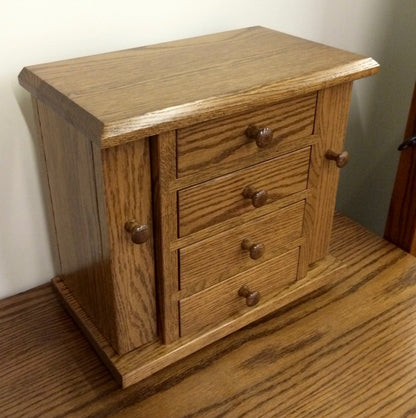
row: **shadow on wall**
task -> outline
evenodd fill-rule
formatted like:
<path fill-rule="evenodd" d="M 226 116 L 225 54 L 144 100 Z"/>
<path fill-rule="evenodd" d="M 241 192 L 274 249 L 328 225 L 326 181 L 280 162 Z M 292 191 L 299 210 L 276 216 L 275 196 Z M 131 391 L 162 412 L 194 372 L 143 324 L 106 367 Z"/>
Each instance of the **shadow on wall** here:
<path fill-rule="evenodd" d="M 397 147 L 402 141 L 416 75 L 415 71 L 416 67 L 416 26 L 413 21 L 416 14 L 416 2 L 412 0 L 404 0 L 400 2 L 391 0 L 380 2 L 384 4 L 385 22 L 377 22 L 377 31 L 371 31 L 371 24 L 367 33 L 368 39 L 362 42 L 373 46 L 359 52 L 372 55 L 381 65 L 381 72 L 373 78 L 356 82 L 353 92 L 351 111 L 345 148 L 349 150 L 351 155 L 351 163 L 342 171 L 336 208 L 380 235 L 383 234 L 399 157 Z"/>

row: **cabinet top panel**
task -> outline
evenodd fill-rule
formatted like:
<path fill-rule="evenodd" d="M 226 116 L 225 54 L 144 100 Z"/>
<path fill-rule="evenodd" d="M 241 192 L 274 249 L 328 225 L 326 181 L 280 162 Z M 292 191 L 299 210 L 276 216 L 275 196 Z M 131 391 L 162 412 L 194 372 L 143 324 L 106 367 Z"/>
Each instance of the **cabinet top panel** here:
<path fill-rule="evenodd" d="M 373 59 L 288 35 L 261 27 L 252 27 L 155 45 L 26 67 L 19 74 L 19 82 L 37 98 L 52 107 L 55 111 L 104 147 L 178 128 L 197 122 L 258 107 L 299 95 L 374 74 L 378 71 L 378 65 Z"/>

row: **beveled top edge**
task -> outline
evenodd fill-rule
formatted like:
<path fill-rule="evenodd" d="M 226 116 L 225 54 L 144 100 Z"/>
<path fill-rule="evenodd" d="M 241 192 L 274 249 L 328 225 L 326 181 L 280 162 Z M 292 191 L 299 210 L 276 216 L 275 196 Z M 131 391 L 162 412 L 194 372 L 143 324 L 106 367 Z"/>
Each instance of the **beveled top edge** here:
<path fill-rule="evenodd" d="M 44 64 L 24 68 L 19 75 L 19 82 L 36 97 L 50 106 L 59 114 L 103 147 L 113 146 L 139 138 L 157 134 L 228 114 L 242 112 L 345 82 L 351 81 L 377 73 L 380 66 L 373 59 L 261 27 L 252 27 L 175 41 Z"/>
<path fill-rule="evenodd" d="M 357 63 L 357 67 L 361 67 L 358 72 L 346 73 L 342 71 L 331 75 L 322 74 L 313 84 L 306 79 L 292 79 L 293 87 L 288 89 L 286 84 L 280 83 L 262 86 L 249 91 L 243 92 L 237 96 L 233 95 L 212 98 L 162 110 L 154 113 L 128 119 L 104 126 L 101 138 L 102 147 L 106 148 L 118 145 L 122 143 L 133 141 L 138 138 L 156 135 L 162 132 L 183 128 L 190 125 L 189 120 L 194 124 L 213 119 L 223 117 L 225 113 L 231 114 L 243 113 L 259 107 L 263 107 L 326 88 L 347 82 L 353 81 L 379 73 L 379 64 L 370 57 Z"/>

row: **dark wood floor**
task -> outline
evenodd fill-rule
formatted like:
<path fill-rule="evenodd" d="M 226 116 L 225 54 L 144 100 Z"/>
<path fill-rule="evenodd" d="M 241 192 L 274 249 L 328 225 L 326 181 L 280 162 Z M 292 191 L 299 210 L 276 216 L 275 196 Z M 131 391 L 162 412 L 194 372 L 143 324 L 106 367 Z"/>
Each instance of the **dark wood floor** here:
<path fill-rule="evenodd" d="M 331 252 L 349 265 L 344 278 L 252 326 L 246 328 L 125 390 L 121 390 L 58 302 L 49 284 L 0 302 L 0 416 L 45 416 L 102 417 L 113 416 L 152 417 L 236 416 L 253 417 L 400 417 L 416 416 L 416 259 L 343 217 L 336 215 Z"/>

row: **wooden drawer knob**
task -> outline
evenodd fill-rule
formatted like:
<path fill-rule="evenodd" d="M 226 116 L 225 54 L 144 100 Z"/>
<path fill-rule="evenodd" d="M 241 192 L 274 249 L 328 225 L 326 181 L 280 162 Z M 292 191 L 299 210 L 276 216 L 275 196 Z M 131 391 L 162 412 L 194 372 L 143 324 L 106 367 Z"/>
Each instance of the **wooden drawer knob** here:
<path fill-rule="evenodd" d="M 265 246 L 263 244 L 259 243 L 253 243 L 248 239 L 244 239 L 241 244 L 242 249 L 250 252 L 250 257 L 254 260 L 256 260 L 260 258 L 264 255 L 265 250 Z"/>
<path fill-rule="evenodd" d="M 258 191 L 251 186 L 248 186 L 244 188 L 243 193 L 244 198 L 251 199 L 252 201 L 252 205 L 257 208 L 262 206 L 266 204 L 268 196 L 267 192 L 264 190 L 260 190 Z"/>
<path fill-rule="evenodd" d="M 328 150 L 325 155 L 325 156 L 328 160 L 332 160 L 336 162 L 337 167 L 341 168 L 345 166 L 348 163 L 349 159 L 349 154 L 346 150 L 340 153 L 336 153 L 336 152 L 332 150 Z"/>
<path fill-rule="evenodd" d="M 249 286 L 244 285 L 239 289 L 238 294 L 240 296 L 246 298 L 246 303 L 248 307 L 255 306 L 260 300 L 260 293 L 256 291 L 250 291 L 248 287 Z"/>
<path fill-rule="evenodd" d="M 249 125 L 245 133 L 247 137 L 251 139 L 255 139 L 256 143 L 256 145 L 260 148 L 265 148 L 269 146 L 273 143 L 273 134 L 272 130 L 266 127 L 265 128 L 261 128 L 254 125 Z"/>
<path fill-rule="evenodd" d="M 148 225 L 142 225 L 133 220 L 126 222 L 125 227 L 126 231 L 128 231 L 131 235 L 132 242 L 136 244 L 141 244 L 147 242 L 150 236 L 149 229 Z"/>

